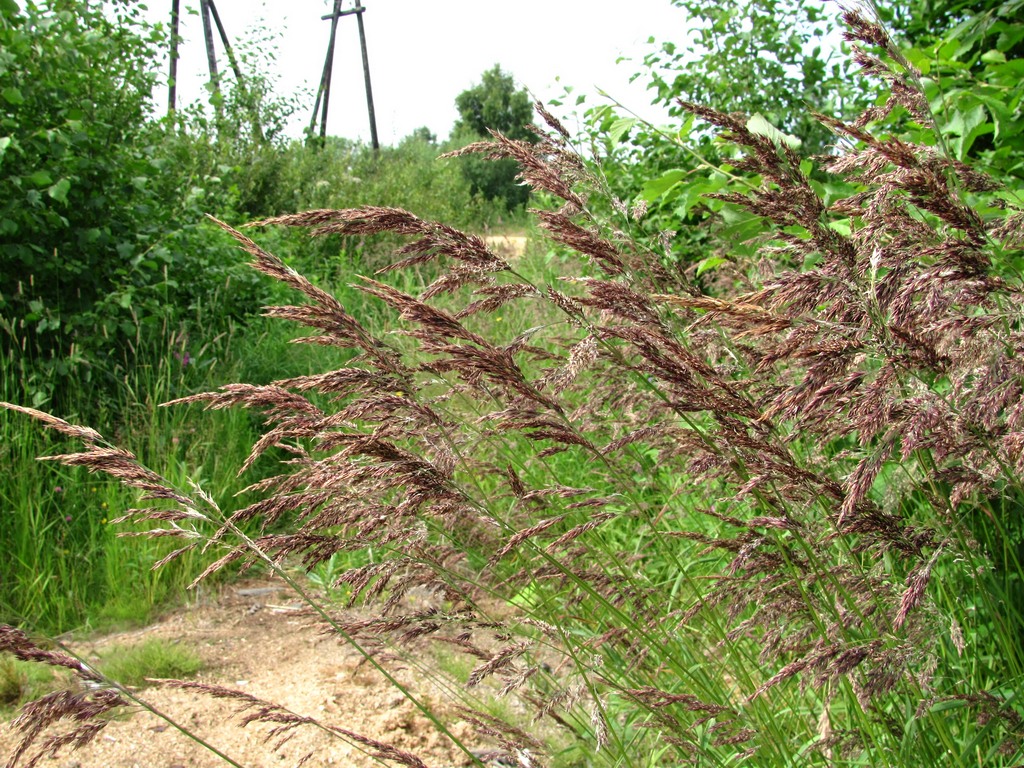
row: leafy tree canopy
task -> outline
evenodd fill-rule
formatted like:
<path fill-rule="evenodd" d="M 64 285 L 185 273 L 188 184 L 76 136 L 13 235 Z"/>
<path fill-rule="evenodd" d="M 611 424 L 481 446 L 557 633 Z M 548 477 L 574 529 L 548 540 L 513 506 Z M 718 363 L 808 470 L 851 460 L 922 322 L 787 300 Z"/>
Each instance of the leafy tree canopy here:
<path fill-rule="evenodd" d="M 235 198 L 254 197 L 255 182 L 229 191 L 220 176 L 235 173 L 209 142 L 153 115 L 153 89 L 158 85 L 157 64 L 167 38 L 161 28 L 145 23 L 138 3 L 116 2 L 99 5 L 81 0 L 16 3 L 0 1 L 0 353 L 17 352 L 19 360 L 31 360 L 20 398 L 37 406 L 49 400 L 57 409 L 73 390 L 91 381 L 115 382 L 117 366 L 151 334 L 155 336 L 183 321 L 188 310 L 218 295 L 223 317 L 241 316 L 256 306 L 257 283 L 242 269 L 226 263 L 209 244 L 222 237 L 203 221 L 203 213 L 214 209 L 223 216 Z M 246 177 L 257 177 L 258 163 L 245 165 Z M 230 276 L 232 291 L 222 291 Z"/>
<path fill-rule="evenodd" d="M 678 99 L 714 106 L 720 110 L 762 115 L 767 121 L 800 140 L 808 151 L 818 151 L 829 142 L 829 132 L 809 113 L 811 109 L 827 114 L 850 114 L 864 104 L 864 88 L 857 82 L 844 56 L 826 54 L 832 44 L 826 39 L 835 36 L 832 11 L 824 10 L 824 3 L 793 0 L 723 0 L 714 4 L 695 0 L 671 0 L 686 13 L 690 33 L 684 43 L 665 42 L 643 60 L 649 71 L 649 88 L 655 92 L 655 103 L 665 104 L 673 115 L 683 116 Z"/>
<path fill-rule="evenodd" d="M 504 72 L 498 65 L 483 73 L 480 82 L 460 94 L 455 100 L 460 116 L 452 133 L 457 142 L 465 143 L 489 136 L 488 130 L 495 130 L 512 139 L 534 142 L 537 136 L 528 128 L 532 121 L 532 104 L 526 90 L 517 89 L 512 75 Z M 515 161 L 510 159 L 491 161 L 475 156 L 462 159 L 463 171 L 474 193 L 478 193 L 488 200 L 501 200 L 510 211 L 525 204 L 529 194 L 529 189 L 518 183 L 516 178 L 518 171 Z"/>
<path fill-rule="evenodd" d="M 464 91 L 455 99 L 460 118 L 454 129 L 456 134 L 470 133 L 481 137 L 489 135 L 488 130 L 499 131 L 510 138 L 532 140 L 535 136 L 527 127 L 532 121 L 532 105 L 526 90 L 517 89 L 512 75 L 503 71 L 498 64 L 484 73 L 479 83 Z"/>

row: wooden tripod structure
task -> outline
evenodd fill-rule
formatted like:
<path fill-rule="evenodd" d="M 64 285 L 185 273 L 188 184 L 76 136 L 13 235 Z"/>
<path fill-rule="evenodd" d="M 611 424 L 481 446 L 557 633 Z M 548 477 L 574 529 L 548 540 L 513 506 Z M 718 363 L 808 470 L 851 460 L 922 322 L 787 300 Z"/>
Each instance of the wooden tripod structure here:
<path fill-rule="evenodd" d="M 310 137 L 314 134 L 319 115 L 320 124 L 319 137 L 325 139 L 337 31 L 339 19 L 344 16 L 356 15 L 358 25 L 372 146 L 375 152 L 380 150 L 376 124 L 364 25 L 362 15 L 367 10 L 361 4 L 361 0 L 354 0 L 354 8 L 341 10 L 342 0 L 334 0 L 332 13 L 320 18 L 331 21 L 330 38 L 326 58 L 309 129 Z M 244 88 L 244 79 L 214 0 L 199 0 L 212 93 L 216 110 L 220 113 L 220 82 L 214 36 L 215 27 L 239 87 Z M 180 0 L 171 0 L 171 19 L 168 115 L 176 110 L 178 52 L 180 41 Z M 262 138 L 262 129 L 254 115 L 253 131 Z"/>
<path fill-rule="evenodd" d="M 215 98 L 214 102 L 216 110 L 220 111 L 220 82 L 213 30 L 215 26 L 225 51 L 230 66 L 240 87 L 244 89 L 245 85 L 243 76 L 229 38 L 215 4 L 214 0 L 200 0 L 200 15 L 202 19 L 212 94 Z M 176 108 L 178 47 L 180 42 L 179 28 L 180 24 L 180 0 L 172 0 L 171 10 L 170 63 L 169 81 L 168 114 L 173 113 Z M 253 130 L 262 138 L 262 130 L 258 120 L 253 120 Z"/>
<path fill-rule="evenodd" d="M 222 43 L 231 68 L 238 82 L 243 83 L 244 79 L 225 29 L 215 4 L 214 0 L 200 0 L 200 12 L 204 29 L 204 36 L 211 82 L 215 93 L 219 93 L 219 75 L 211 19 L 216 28 Z M 180 0 L 172 0 L 171 20 L 170 57 L 170 78 L 168 112 L 175 110 L 178 49 L 180 38 L 179 30 L 180 22 Z"/>
<path fill-rule="evenodd" d="M 361 4 L 361 0 L 355 0 L 353 9 L 341 10 L 342 0 L 334 0 L 332 13 L 320 18 L 331 21 L 330 38 L 325 63 L 309 129 L 309 136 L 314 134 L 319 112 L 320 122 L 319 137 L 325 139 L 336 38 L 339 19 L 343 16 L 356 15 L 360 41 L 372 147 L 375 152 L 379 150 L 379 144 L 375 116 L 364 25 L 362 15 L 366 9 Z"/>

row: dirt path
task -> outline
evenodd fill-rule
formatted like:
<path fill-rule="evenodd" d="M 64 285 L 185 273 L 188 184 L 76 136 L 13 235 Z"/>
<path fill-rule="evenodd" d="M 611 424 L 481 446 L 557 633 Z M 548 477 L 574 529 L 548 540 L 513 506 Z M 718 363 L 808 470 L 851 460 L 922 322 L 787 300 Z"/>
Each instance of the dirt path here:
<path fill-rule="evenodd" d="M 229 585 L 215 601 L 178 611 L 153 627 L 70 645 L 87 659 L 109 645 L 126 645 L 156 636 L 189 644 L 206 662 L 197 681 L 233 688 L 285 706 L 290 710 L 398 747 L 437 767 L 468 765 L 467 757 L 436 734 L 434 726 L 368 664 L 360 664 L 359 652 L 322 634 L 289 600 L 289 594 L 263 584 Z M 157 687 L 143 691 L 142 697 L 197 733 L 244 766 L 298 766 L 305 755 L 313 753 L 304 766 L 381 766 L 357 749 L 316 729 L 304 727 L 283 745 L 266 740 L 267 727 L 256 723 L 240 729 L 231 703 L 194 693 Z M 62 768 L 220 768 L 226 764 L 151 714 L 142 711 L 126 720 L 109 724 L 92 744 L 54 759 L 45 759 L 40 765 Z M 6 723 L 0 730 L 0 758 L 9 755 L 16 738 Z M 471 739 L 470 726 L 457 722 L 453 732 L 462 739 Z"/>
<path fill-rule="evenodd" d="M 527 237 L 523 236 L 509 235 L 497 235 L 493 236 L 488 236 L 484 238 L 486 244 L 497 254 L 506 258 L 517 258 L 523 256 L 527 243 Z"/>

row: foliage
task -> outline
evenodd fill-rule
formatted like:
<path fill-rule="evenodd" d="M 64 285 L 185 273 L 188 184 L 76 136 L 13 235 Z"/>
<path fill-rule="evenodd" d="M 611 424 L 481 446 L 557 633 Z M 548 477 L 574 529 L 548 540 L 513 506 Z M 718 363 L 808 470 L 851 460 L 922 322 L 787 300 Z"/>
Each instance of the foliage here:
<path fill-rule="evenodd" d="M 535 141 L 536 136 L 529 128 L 532 123 L 532 109 L 529 97 L 525 90 L 517 90 L 512 75 L 503 72 L 498 64 L 481 75 L 481 81 L 460 94 L 456 99 L 456 106 L 460 116 L 453 129 L 452 142 L 464 145 L 467 141 L 489 137 L 489 131 L 498 131 L 510 139 L 530 142 Z M 509 212 L 524 205 L 529 195 L 529 189 L 516 181 L 518 169 L 514 161 L 504 158 L 492 163 L 477 157 L 466 157 L 461 160 L 464 174 L 470 183 L 472 192 L 481 194 L 488 200 L 501 200 Z"/>
<path fill-rule="evenodd" d="M 1012 19 L 1020 5 L 1014 0 L 934 0 L 916 0 L 908 3 L 875 5 L 874 10 L 882 21 L 892 27 L 898 37 L 916 48 L 925 48 L 942 38 L 951 37 L 950 33 L 963 25 L 972 26 L 978 23 L 987 28 L 995 17 Z M 1020 58 L 1024 50 L 1018 46 L 1012 57 Z M 989 31 L 997 36 L 1001 31 L 998 25 Z"/>
<path fill-rule="evenodd" d="M 0 188 L 0 284 L 4 285 L 0 306 L 8 320 L 25 323 L 31 346 L 68 358 L 78 316 L 108 289 L 111 270 L 133 270 L 143 262 L 135 233 L 141 218 L 132 207 L 144 201 L 141 189 L 148 182 L 150 158 L 137 141 L 137 127 L 145 121 L 149 93 L 154 81 L 147 65 L 153 54 L 154 39 L 140 36 L 130 18 L 105 19 L 99 12 L 41 9 L 30 3 L 24 13 L 11 15 L 0 29 L 0 68 L 5 82 L 0 103 L 0 164 L 4 182 Z M 63 360 L 54 363 L 58 374 L 69 374 L 70 366 Z M 97 77 L 104 70 L 120 74 Z"/>
<path fill-rule="evenodd" d="M 456 105 L 460 118 L 454 129 L 455 133 L 468 132 L 477 136 L 487 136 L 491 130 L 500 131 L 510 139 L 527 140 L 535 135 L 526 127 L 534 122 L 530 99 L 525 90 L 517 90 L 512 75 L 503 71 L 499 65 L 492 68 L 481 75 L 481 81 L 457 96 Z"/>
<path fill-rule="evenodd" d="M 920 71 L 922 87 L 929 100 L 930 111 L 940 125 L 938 140 L 959 160 L 972 158 L 995 173 L 1011 175 L 1024 181 L 1024 130 L 1020 118 L 1024 96 L 1024 24 L 1024 2 L 1015 1 L 1000 4 L 990 10 L 963 20 L 930 45 L 906 50 L 905 55 L 909 64 Z M 907 127 L 907 136 L 918 141 L 923 134 L 911 123 Z M 925 126 L 925 134 L 932 126 Z"/>
<path fill-rule="evenodd" d="M 264 28 L 248 30 L 245 40 L 235 49 L 235 62 L 243 79 L 219 80 L 217 90 L 210 95 L 210 105 L 194 104 L 179 113 L 179 132 L 188 135 L 199 163 L 211 174 L 220 176 L 231 196 L 217 202 L 226 215 L 228 207 L 242 216 L 256 217 L 276 214 L 286 210 L 291 200 L 281 188 L 282 179 L 288 176 L 294 157 L 287 149 L 295 143 L 287 137 L 285 132 L 290 120 L 309 99 L 309 93 L 301 91 L 278 95 L 277 79 L 267 73 L 275 71 L 273 49 L 280 33 Z"/>
<path fill-rule="evenodd" d="M 685 11 L 689 34 L 687 43 L 664 42 L 644 58 L 650 87 L 655 93 L 655 102 L 664 105 L 675 117 L 686 117 L 678 100 L 715 105 L 723 111 L 736 111 L 759 116 L 800 141 L 809 154 L 821 151 L 829 144 L 830 134 L 810 112 L 841 116 L 853 115 L 864 103 L 867 88 L 852 75 L 847 59 L 834 52 L 829 39 L 837 34 L 827 6 L 821 2 L 796 2 L 792 0 L 734 0 L 711 4 L 694 0 L 673 0 L 673 4 Z M 736 86 L 756 83 L 756 88 Z"/>
<path fill-rule="evenodd" d="M 888 97 L 883 95 L 869 116 L 908 141 L 940 146 L 959 160 L 969 159 L 1001 176 L 1021 177 L 1024 151 L 1019 115 L 1022 101 L 1021 58 L 1014 58 L 1024 36 L 1024 26 L 1019 21 L 1021 3 L 1013 1 L 965 18 L 964 8 L 950 6 L 941 14 L 955 24 L 944 32 L 933 28 L 926 47 L 894 50 L 901 70 L 913 76 L 914 86 L 928 96 L 929 112 L 913 116 L 893 101 L 881 109 Z M 750 256 L 749 238 L 759 230 L 760 220 L 718 196 L 760 181 L 735 162 L 729 145 L 714 138 L 687 117 L 671 131 L 656 130 L 605 106 L 589 112 L 599 144 L 613 162 L 605 162 L 600 170 L 616 194 L 631 204 L 650 206 L 647 223 L 671 235 L 671 258 L 694 269 L 698 277 L 722 265 L 740 253 Z M 800 135 L 803 131 L 790 122 L 762 120 L 756 113 L 745 123 L 750 130 L 795 145 L 776 125 Z M 817 189 L 827 200 L 849 192 L 846 183 L 823 177 L 814 180 Z M 730 63 L 741 52 L 729 48 L 727 42 L 719 45 L 723 63 L 712 71 L 741 69 L 750 63 Z M 759 90 L 760 98 L 783 98 L 802 89 L 784 82 Z M 785 27 L 763 21 L 761 33 L 779 35 Z M 656 80 L 663 95 L 680 96 L 662 80 Z M 872 99 L 850 96 L 845 103 L 867 106 Z M 731 102 L 749 110 L 759 107 L 755 103 Z M 715 76 L 699 87 L 716 88 Z M 776 38 L 767 48 L 777 50 L 781 44 Z M 691 76 L 683 72 L 681 82 L 684 87 Z M 805 136 L 801 152 L 809 149 Z"/>
<path fill-rule="evenodd" d="M 829 129 L 815 118 L 815 113 L 850 117 L 873 100 L 875 94 L 867 81 L 857 76 L 846 57 L 835 50 L 836 26 L 829 5 L 778 0 L 736 0 L 714 4 L 673 0 L 685 15 L 690 31 L 685 42 L 664 41 L 643 58 L 644 69 L 633 76 L 647 82 L 655 100 L 676 120 L 670 128 L 651 126 L 624 111 L 620 105 L 599 105 L 586 111 L 589 139 L 603 159 L 598 171 L 609 188 L 612 200 L 621 211 L 635 204 L 646 207 L 646 229 L 661 232 L 647 244 L 667 252 L 668 259 L 703 271 L 720 260 L 715 243 L 735 244 L 750 236 L 757 227 L 733 208 L 708 203 L 706 197 L 720 191 L 734 179 L 735 148 L 696 123 L 681 103 L 715 104 L 720 110 L 746 113 L 754 129 L 775 135 L 807 155 L 826 151 L 832 139 Z M 757 87 L 736 87 L 736 83 L 757 83 Z"/>
<path fill-rule="evenodd" d="M 238 318 L 259 304 L 255 284 L 246 273 L 228 268 L 214 249 L 225 242 L 202 216 L 211 209 L 224 211 L 230 197 L 215 168 L 201 165 L 193 151 L 196 145 L 186 134 L 149 119 L 154 59 L 163 35 L 139 21 L 135 6 L 123 3 L 102 11 L 86 3 L 26 4 L 25 11 L 8 16 L 0 31 L 0 70 L 5 84 L 0 99 L 0 247 L 0 344 L 6 354 L 18 343 L 29 360 L 24 395 L 35 404 L 49 401 L 66 408 L 75 401 L 69 387 L 94 384 L 94 393 L 109 392 L 132 349 L 171 330 L 175 333 L 188 316 L 220 294 L 223 319 Z"/>

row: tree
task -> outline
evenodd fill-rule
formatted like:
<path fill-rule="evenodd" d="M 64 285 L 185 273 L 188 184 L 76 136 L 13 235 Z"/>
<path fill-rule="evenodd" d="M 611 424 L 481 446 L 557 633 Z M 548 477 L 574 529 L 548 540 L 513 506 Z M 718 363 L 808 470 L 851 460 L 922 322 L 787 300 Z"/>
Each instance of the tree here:
<path fill-rule="evenodd" d="M 429 145 L 435 145 L 437 142 L 437 136 L 426 126 L 420 126 L 413 131 L 409 136 L 402 140 L 404 144 L 406 141 L 414 141 Z"/>
<path fill-rule="evenodd" d="M 189 306 L 220 293 L 222 314 L 242 315 L 251 295 L 243 287 L 255 285 L 248 277 L 232 281 L 232 292 L 222 291 L 227 274 L 212 275 L 216 253 L 209 245 L 221 236 L 201 218 L 205 211 L 225 212 L 223 203 L 254 188 L 255 182 L 232 192 L 222 181 L 215 153 L 204 146 L 204 139 L 153 117 L 153 90 L 159 82 L 156 65 L 166 35 L 143 20 L 138 3 L 98 3 L 74 0 L 16 4 L 0 2 L 0 353 L 14 353 L 28 367 L 20 397 L 37 405 L 49 400 L 55 408 L 89 381 L 116 386 L 118 366 L 140 346 L 186 316 Z M 252 161 L 243 168 L 253 178 Z M 225 261 L 215 268 L 235 269 Z M 190 272 L 189 281 L 175 278 Z"/>
<path fill-rule="evenodd" d="M 671 0 L 687 14 L 691 32 L 688 43 L 666 42 L 644 59 L 656 103 L 664 104 L 676 117 L 685 115 L 678 103 L 680 99 L 721 109 L 762 115 L 769 123 L 800 140 L 810 154 L 823 150 L 831 139 L 830 134 L 813 116 L 810 110 L 836 116 L 855 114 L 872 96 L 854 74 L 854 69 L 844 57 L 823 54 L 831 45 L 825 39 L 835 35 L 834 14 L 820 3 L 791 0 L 724 0 L 715 4 L 700 0 Z"/>
<path fill-rule="evenodd" d="M 990 37 L 989 43 L 998 42 L 998 49 L 1005 53 L 1008 58 L 1021 58 L 1024 54 L 1024 39 L 1012 28 L 1021 26 L 1012 21 L 1020 18 L 1024 5 L 1020 0 L 916 0 L 912 2 L 878 5 L 877 10 L 882 21 L 894 28 L 898 36 L 915 47 L 922 48 L 940 41 L 955 28 Z"/>
<path fill-rule="evenodd" d="M 528 126 L 532 123 L 532 109 L 530 97 L 525 90 L 517 90 L 512 75 L 504 72 L 498 65 L 483 73 L 480 82 L 460 94 L 455 100 L 460 117 L 453 129 L 453 138 L 462 144 L 488 137 L 491 130 L 499 132 L 511 139 L 533 142 L 537 138 Z M 509 211 L 525 204 L 530 191 L 516 181 L 517 165 L 513 159 L 490 161 L 474 156 L 462 158 L 464 173 L 474 193 L 479 193 L 489 200 L 502 200 Z"/>
<path fill-rule="evenodd" d="M 140 257 L 139 226 L 149 214 L 145 213 L 147 176 L 156 175 L 141 144 L 154 85 L 155 32 L 138 25 L 131 9 L 114 8 L 112 18 L 84 3 L 25 4 L 24 11 L 6 11 L 0 30 L 0 73 L 4 82 L 0 98 L 0 280 L 0 313 L 44 361 L 53 361 L 61 375 L 71 372 L 65 358 L 73 344 L 81 352 L 80 320 L 96 299 L 109 293 L 113 275 L 134 269 L 133 260 Z"/>
<path fill-rule="evenodd" d="M 512 75 L 504 72 L 498 64 L 483 74 L 480 82 L 460 94 L 455 100 L 461 118 L 455 125 L 455 133 L 467 131 L 479 136 L 487 136 L 489 130 L 496 130 L 513 139 L 531 139 L 534 135 L 527 126 L 532 122 L 532 108 L 529 96 L 525 90 L 517 90 Z"/>

